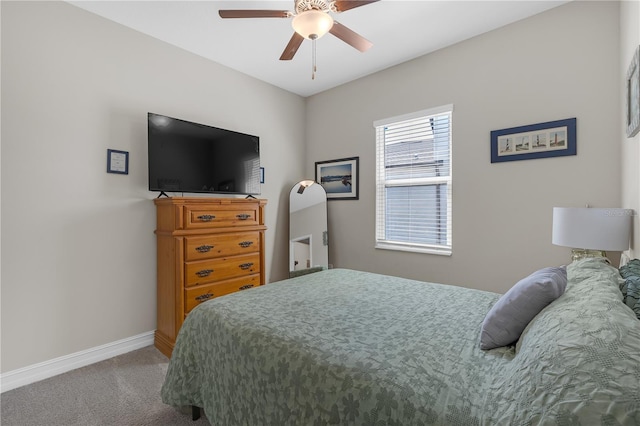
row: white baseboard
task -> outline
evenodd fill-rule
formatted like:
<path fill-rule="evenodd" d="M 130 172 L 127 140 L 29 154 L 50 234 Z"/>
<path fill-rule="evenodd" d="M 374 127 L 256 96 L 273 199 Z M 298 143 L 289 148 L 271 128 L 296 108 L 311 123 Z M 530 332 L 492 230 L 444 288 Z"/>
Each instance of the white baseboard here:
<path fill-rule="evenodd" d="M 0 393 L 7 391 L 42 380 L 85 366 L 119 355 L 154 344 L 154 330 L 134 336 L 82 351 L 8 372 L 0 375 Z"/>

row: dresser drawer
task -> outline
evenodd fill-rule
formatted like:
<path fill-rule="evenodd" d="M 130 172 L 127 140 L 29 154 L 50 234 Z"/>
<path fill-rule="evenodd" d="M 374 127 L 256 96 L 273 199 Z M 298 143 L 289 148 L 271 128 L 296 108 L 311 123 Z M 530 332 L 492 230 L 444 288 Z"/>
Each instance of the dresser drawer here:
<path fill-rule="evenodd" d="M 261 269 L 260 260 L 260 253 L 251 253 L 253 254 L 224 257 L 201 261 L 185 262 L 185 287 L 189 287 L 216 281 L 258 273 Z"/>
<path fill-rule="evenodd" d="M 185 229 L 200 229 L 207 228 L 228 227 L 230 226 L 235 227 L 259 225 L 259 203 L 251 203 L 244 205 L 222 205 L 213 207 L 197 205 L 188 205 L 184 206 L 185 212 L 184 211 Z"/>
<path fill-rule="evenodd" d="M 207 285 L 190 288 L 185 290 L 185 315 L 191 311 L 194 307 L 203 302 L 218 297 L 235 292 L 259 286 L 260 284 L 260 274 L 245 277 L 232 279 Z"/>
<path fill-rule="evenodd" d="M 185 260 L 190 261 L 207 259 L 217 257 L 235 255 L 260 251 L 260 232 L 248 232 L 228 234 L 221 234 L 191 237 L 185 237 Z"/>

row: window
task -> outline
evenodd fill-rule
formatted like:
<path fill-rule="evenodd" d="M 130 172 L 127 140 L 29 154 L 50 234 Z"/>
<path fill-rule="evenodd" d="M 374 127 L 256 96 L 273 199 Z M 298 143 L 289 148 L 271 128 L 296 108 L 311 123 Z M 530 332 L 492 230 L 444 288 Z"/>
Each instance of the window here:
<path fill-rule="evenodd" d="M 376 130 L 376 248 L 450 255 L 452 250 L 451 239 L 451 125 L 453 105 L 440 107 L 373 122 Z"/>

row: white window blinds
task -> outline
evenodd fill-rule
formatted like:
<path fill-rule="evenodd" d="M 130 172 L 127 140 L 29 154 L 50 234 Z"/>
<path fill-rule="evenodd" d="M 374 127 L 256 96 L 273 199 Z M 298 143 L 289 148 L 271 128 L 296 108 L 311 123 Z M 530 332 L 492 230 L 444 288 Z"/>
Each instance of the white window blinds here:
<path fill-rule="evenodd" d="M 376 130 L 376 248 L 412 251 L 451 255 L 451 125 L 453 105 L 441 107 L 374 122 Z"/>

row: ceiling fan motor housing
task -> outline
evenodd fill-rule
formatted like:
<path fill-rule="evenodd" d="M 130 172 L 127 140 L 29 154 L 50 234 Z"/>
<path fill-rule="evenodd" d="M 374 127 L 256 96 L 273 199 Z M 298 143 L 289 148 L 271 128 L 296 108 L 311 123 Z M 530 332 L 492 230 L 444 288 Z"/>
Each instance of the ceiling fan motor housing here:
<path fill-rule="evenodd" d="M 295 10 L 297 15 L 305 11 L 312 10 L 317 10 L 327 12 L 331 11 L 334 12 L 336 11 L 335 6 L 335 1 L 323 0 L 295 0 Z"/>

